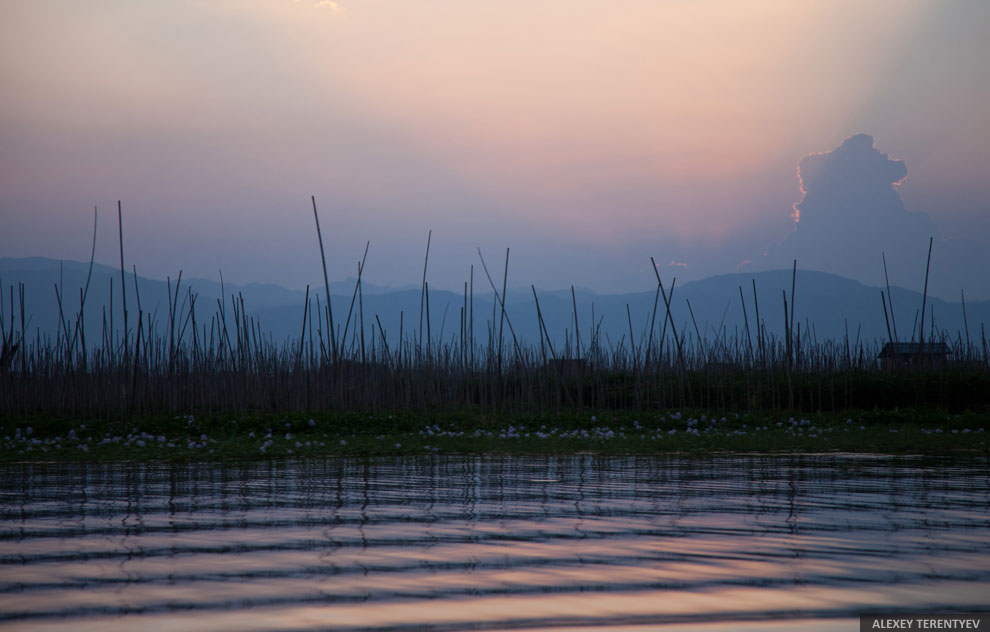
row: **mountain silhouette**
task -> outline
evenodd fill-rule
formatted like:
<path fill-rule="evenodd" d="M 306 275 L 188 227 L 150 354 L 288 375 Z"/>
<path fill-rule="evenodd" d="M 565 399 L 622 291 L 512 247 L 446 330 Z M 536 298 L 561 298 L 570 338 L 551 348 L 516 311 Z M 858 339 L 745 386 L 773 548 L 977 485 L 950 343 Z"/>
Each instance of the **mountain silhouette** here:
<path fill-rule="evenodd" d="M 792 270 L 774 270 L 765 272 L 724 274 L 680 285 L 664 278 L 675 331 L 688 340 L 736 340 L 745 344 L 747 335 L 755 340 L 757 310 L 766 335 L 784 336 L 784 293 L 790 310 Z M 889 338 L 879 289 L 837 275 L 797 268 L 793 323 L 812 341 L 884 342 Z M 0 258 L 3 323 L 21 330 L 18 285 L 23 283 L 27 338 L 56 336 L 60 330 L 59 296 L 65 321 L 74 324 L 90 264 L 36 257 L 19 259 Z M 507 321 L 501 324 L 501 309 L 492 292 L 476 283 L 473 301 L 462 293 L 429 289 L 429 321 L 424 320 L 423 335 L 449 342 L 461 332 L 462 312 L 467 331 L 473 312 L 475 344 L 483 345 L 502 330 L 503 345 L 511 345 L 513 333 L 521 344 L 539 346 L 540 336 L 532 288 L 510 288 L 505 301 Z M 400 329 L 408 341 L 419 339 L 421 289 L 362 285 L 360 297 L 356 297 L 354 279 L 331 283 L 333 317 L 338 336 L 347 328 L 348 344 L 357 344 L 360 328 L 359 313 L 363 310 L 366 344 L 383 332 L 391 345 L 398 339 Z M 578 327 L 584 347 L 596 335 L 603 348 L 629 347 L 630 336 L 638 348 L 649 337 L 656 293 L 599 294 L 583 288 L 575 291 Z M 247 313 L 275 343 L 301 336 L 305 292 L 270 284 L 223 284 L 224 308 L 230 320 L 234 300 L 243 300 Z M 91 344 L 100 340 L 105 322 L 119 332 L 123 322 L 119 269 L 95 263 L 84 310 L 85 334 Z M 971 341 L 980 341 L 990 317 L 990 301 L 966 302 L 965 322 L 962 303 L 928 297 L 925 319 L 926 339 L 942 331 L 952 341 L 965 338 L 967 325 Z M 169 281 L 138 276 L 125 273 L 129 322 L 133 331 L 140 305 L 146 327 L 153 324 L 160 335 L 169 331 Z M 570 289 L 546 290 L 536 290 L 547 333 L 556 346 L 570 339 L 573 345 L 575 312 Z M 186 315 L 191 297 L 195 297 L 197 324 L 208 324 L 219 311 L 221 282 L 196 278 L 183 279 L 178 291 L 178 313 Z M 921 293 L 892 286 L 888 310 L 900 340 L 910 340 L 920 321 Z M 666 313 L 663 297 L 658 299 L 653 327 L 655 340 L 661 334 Z M 323 305 L 323 284 L 310 286 L 311 312 L 315 312 L 317 295 Z M 171 278 L 171 294 L 176 297 L 176 278 Z M 318 320 L 315 313 L 310 316 L 315 329 Z"/>

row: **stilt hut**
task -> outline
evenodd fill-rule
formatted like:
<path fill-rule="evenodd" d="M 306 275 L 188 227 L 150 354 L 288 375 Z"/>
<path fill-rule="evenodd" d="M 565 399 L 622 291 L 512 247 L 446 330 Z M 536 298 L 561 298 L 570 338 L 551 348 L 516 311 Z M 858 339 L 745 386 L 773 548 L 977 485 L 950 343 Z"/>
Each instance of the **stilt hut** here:
<path fill-rule="evenodd" d="M 952 352 L 948 345 L 943 342 L 888 342 L 883 347 L 878 357 L 883 368 L 901 368 L 905 367 L 928 368 L 944 366 Z"/>

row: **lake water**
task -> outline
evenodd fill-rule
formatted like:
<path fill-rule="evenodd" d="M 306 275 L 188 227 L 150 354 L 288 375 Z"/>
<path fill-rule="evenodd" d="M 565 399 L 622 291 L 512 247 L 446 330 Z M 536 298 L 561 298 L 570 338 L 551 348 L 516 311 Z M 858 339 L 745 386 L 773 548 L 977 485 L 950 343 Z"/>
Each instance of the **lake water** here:
<path fill-rule="evenodd" d="M 613 457 L 578 455 L 554 457 L 416 457 L 233 464 L 20 464 L 0 467 L 0 626 L 16 630 L 147 630 L 482 629 L 734 630 L 857 630 L 860 612 L 986 611 L 990 604 L 990 490 L 986 457 L 931 458 L 839 455 L 680 457 Z"/>

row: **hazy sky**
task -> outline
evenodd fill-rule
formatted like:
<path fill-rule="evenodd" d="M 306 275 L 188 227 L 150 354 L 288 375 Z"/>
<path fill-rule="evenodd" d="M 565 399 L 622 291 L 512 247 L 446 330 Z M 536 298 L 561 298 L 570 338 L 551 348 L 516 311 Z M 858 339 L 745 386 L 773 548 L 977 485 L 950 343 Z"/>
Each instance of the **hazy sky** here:
<path fill-rule="evenodd" d="M 481 246 L 491 267 L 511 246 L 510 285 L 584 286 L 607 292 L 652 287 L 649 255 L 679 279 L 785 265 L 792 256 L 820 270 L 850 258 L 832 232 L 799 221 L 800 250 L 781 245 L 795 229 L 793 206 L 803 199 L 796 168 L 805 155 L 833 151 L 858 132 L 873 136 L 876 155 L 906 165 L 893 210 L 925 221 L 872 221 L 873 206 L 830 216 L 856 236 L 887 228 L 901 236 L 887 254 L 894 282 L 920 286 L 930 232 L 937 241 L 934 287 L 945 296 L 990 295 L 990 203 L 990 37 L 990 2 L 890 0 L 801 2 L 528 0 L 516 2 L 326 0 L 4 0 L 0 13 L 0 255 L 88 259 L 94 205 L 101 211 L 97 260 L 116 262 L 116 200 L 123 200 L 126 262 L 149 276 L 186 275 L 275 282 L 295 288 L 322 279 L 309 195 L 318 198 L 332 279 L 353 276 L 366 240 L 371 240 L 366 279 L 391 286 L 419 282 L 428 230 L 433 230 L 430 277 L 435 287 L 460 287 Z M 871 283 L 881 281 L 880 252 L 860 238 L 858 264 L 833 269 Z"/>

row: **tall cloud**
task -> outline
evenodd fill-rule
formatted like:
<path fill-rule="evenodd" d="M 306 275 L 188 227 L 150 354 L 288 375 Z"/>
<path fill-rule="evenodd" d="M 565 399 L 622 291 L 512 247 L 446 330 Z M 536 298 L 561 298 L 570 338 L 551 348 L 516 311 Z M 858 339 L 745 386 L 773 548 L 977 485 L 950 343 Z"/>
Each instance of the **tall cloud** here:
<path fill-rule="evenodd" d="M 874 138 L 867 134 L 856 134 L 844 140 L 840 146 L 831 151 L 807 156 L 799 162 L 798 173 L 802 198 L 793 207 L 794 231 L 770 257 L 775 265 L 795 257 L 802 268 L 824 270 L 875 283 L 881 275 L 881 254 L 886 253 L 888 260 L 924 262 L 929 236 L 938 236 L 935 224 L 927 214 L 908 212 L 896 187 L 908 174 L 904 161 L 891 158 L 874 147 Z"/>

